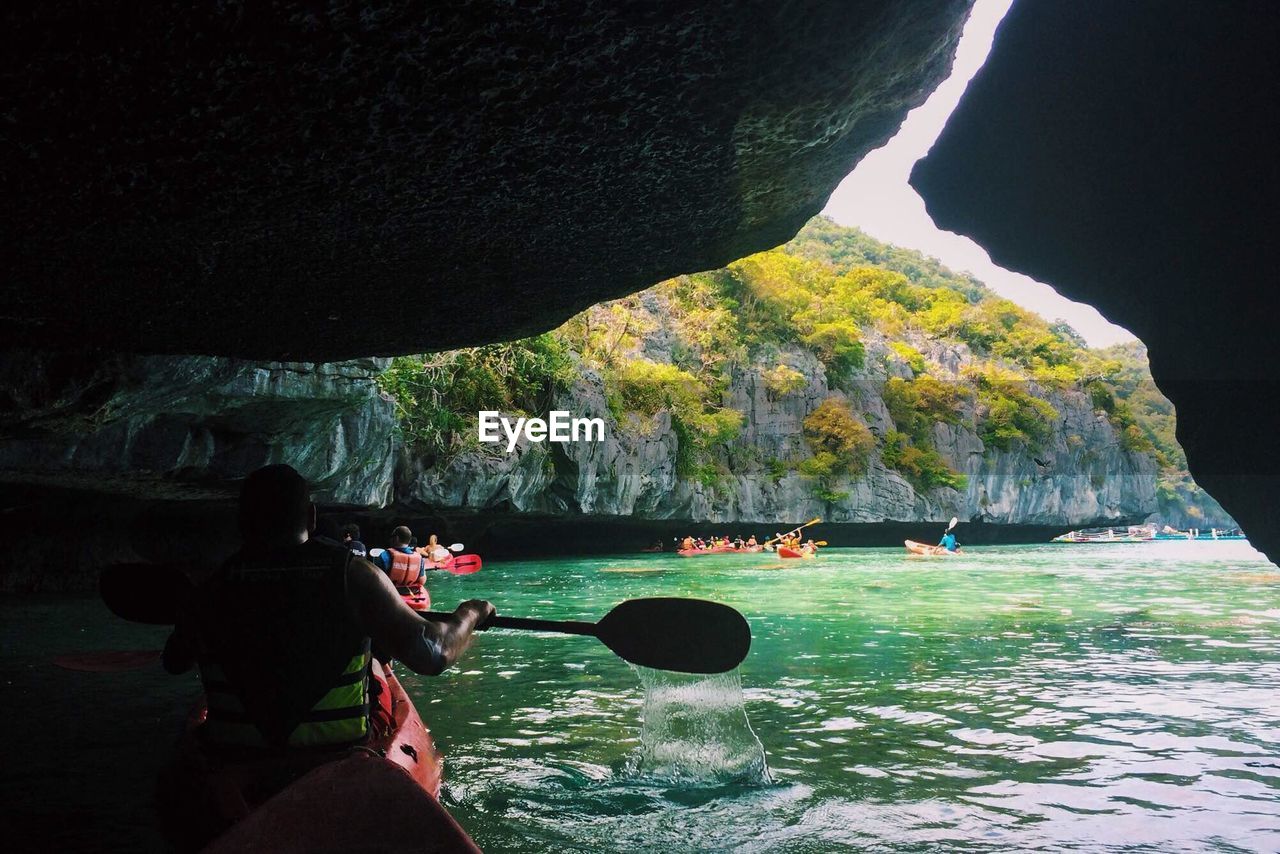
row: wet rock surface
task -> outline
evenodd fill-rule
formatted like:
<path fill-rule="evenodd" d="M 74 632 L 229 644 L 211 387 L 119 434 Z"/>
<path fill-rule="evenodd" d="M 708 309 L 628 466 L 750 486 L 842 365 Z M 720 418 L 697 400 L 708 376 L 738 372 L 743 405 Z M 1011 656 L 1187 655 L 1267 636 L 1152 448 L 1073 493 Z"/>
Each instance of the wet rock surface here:
<path fill-rule="evenodd" d="M 10 353 L 4 361 L 3 397 L 0 401 L 0 481 L 57 487 L 146 500 L 227 499 L 247 472 L 270 463 L 290 463 L 311 481 L 318 502 L 374 507 L 390 502 L 398 442 L 393 404 L 379 395 L 374 379 L 387 364 L 378 358 L 327 364 L 256 362 L 202 356 L 174 357 L 36 353 Z"/>

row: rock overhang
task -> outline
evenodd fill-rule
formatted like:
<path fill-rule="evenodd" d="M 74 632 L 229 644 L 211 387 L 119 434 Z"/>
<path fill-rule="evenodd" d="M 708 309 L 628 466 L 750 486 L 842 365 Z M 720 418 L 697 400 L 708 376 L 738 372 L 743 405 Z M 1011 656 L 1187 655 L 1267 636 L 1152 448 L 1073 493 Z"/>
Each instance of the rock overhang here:
<path fill-rule="evenodd" d="M 6 193 L 4 236 L 10 252 L 0 296 L 0 331 L 9 345 L 315 361 L 438 350 L 529 335 L 552 327 L 587 305 L 641 289 L 673 274 L 711 268 L 790 239 L 866 152 L 883 143 L 947 73 L 971 0 L 765 3 L 366 3 L 315 8 L 281 0 L 244 6 L 195 7 L 172 1 L 143 11 L 120 2 L 87 13 L 79 3 L 9 3 L 2 14 L 13 40 L 0 72 L 7 103 L 0 137 Z"/>
<path fill-rule="evenodd" d="M 1280 215 L 1280 181 L 1275 154 L 1280 145 L 1275 109 L 1280 18 L 1268 2 L 1209 4 L 1133 0 L 1123 3 L 1041 0 L 1015 4 L 998 31 L 994 46 L 929 155 L 916 165 L 911 179 L 940 227 L 972 236 L 1001 264 L 1046 282 L 1136 333 L 1148 347 L 1153 378 L 1177 408 L 1178 432 L 1192 475 L 1246 528 L 1252 542 L 1274 559 L 1280 554 L 1280 529 L 1272 509 L 1280 479 L 1280 458 L 1274 452 L 1274 434 L 1280 419 L 1274 279 L 1280 256 L 1273 232 Z"/>

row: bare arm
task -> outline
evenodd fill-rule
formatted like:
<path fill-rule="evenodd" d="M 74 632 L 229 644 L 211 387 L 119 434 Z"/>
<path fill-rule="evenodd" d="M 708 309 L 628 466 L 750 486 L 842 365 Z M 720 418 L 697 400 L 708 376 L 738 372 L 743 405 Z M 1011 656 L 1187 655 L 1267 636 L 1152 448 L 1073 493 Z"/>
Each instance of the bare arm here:
<path fill-rule="evenodd" d="M 493 615 L 494 609 L 490 603 L 479 600 L 464 601 L 446 620 L 438 621 L 425 619 L 406 605 L 386 575 L 367 562 L 358 558 L 350 561 L 347 571 L 348 593 L 357 623 L 380 647 L 418 673 L 437 675 L 455 663 L 469 645 L 473 632 Z"/>

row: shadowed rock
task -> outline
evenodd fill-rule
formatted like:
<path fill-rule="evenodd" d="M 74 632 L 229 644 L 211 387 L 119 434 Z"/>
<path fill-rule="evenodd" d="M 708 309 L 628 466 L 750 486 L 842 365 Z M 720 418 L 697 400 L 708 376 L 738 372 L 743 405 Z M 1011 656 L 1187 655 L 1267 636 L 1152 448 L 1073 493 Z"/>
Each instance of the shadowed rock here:
<path fill-rule="evenodd" d="M 1178 435 L 1197 483 L 1211 492 L 1273 560 L 1280 556 L 1280 522 L 1273 510 L 1280 472 L 1274 437 L 1280 417 L 1276 324 L 1278 138 L 1275 112 L 1280 21 L 1271 3 L 1090 2 L 1039 0 L 1016 5 L 999 30 L 992 55 L 972 84 L 928 157 L 916 166 L 912 179 L 940 227 L 970 235 L 990 251 L 994 261 L 1046 281 L 1133 331 L 1148 345 L 1152 373 L 1161 390 L 1177 407 Z"/>
<path fill-rule="evenodd" d="M 446 2 L 370 3 L 136 4 L 21 0 L 5 5 L 0 160 L 6 199 L 2 236 L 10 256 L 0 293 L 0 335 L 7 344 L 316 361 L 425 351 L 517 337 L 545 330 L 590 304 L 642 288 L 677 273 L 711 268 L 790 239 L 866 152 L 884 142 L 946 74 L 970 0 L 763 3 Z"/>

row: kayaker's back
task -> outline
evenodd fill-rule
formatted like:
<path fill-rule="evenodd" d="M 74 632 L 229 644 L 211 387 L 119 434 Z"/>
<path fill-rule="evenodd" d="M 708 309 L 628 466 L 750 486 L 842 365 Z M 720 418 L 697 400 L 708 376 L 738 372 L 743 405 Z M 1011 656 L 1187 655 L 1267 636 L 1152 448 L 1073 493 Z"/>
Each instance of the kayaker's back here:
<path fill-rule="evenodd" d="M 209 718 L 202 736 L 214 748 L 255 750 L 346 746 L 362 742 L 368 735 L 368 695 L 369 639 L 355 623 L 346 596 L 346 568 L 352 556 L 341 544 L 314 537 L 303 544 L 262 554 L 237 554 L 201 589 L 192 609 L 201 675 L 209 706 Z"/>

